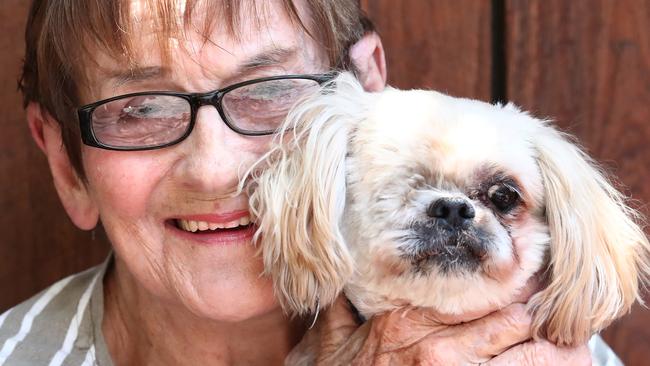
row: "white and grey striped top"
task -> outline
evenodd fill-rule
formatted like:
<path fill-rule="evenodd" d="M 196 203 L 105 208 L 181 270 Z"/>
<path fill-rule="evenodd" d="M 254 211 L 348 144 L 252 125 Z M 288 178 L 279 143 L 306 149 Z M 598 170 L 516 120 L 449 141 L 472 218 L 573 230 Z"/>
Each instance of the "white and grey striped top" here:
<path fill-rule="evenodd" d="M 94 365 L 107 366 L 113 365 L 104 340 L 101 329 L 103 314 L 103 278 L 111 257 L 101 265 L 61 280 L 32 298 L 0 315 L 0 366 L 46 365 L 53 366 L 63 365 L 86 366 Z M 595 365 L 610 366 L 623 365 L 613 352 L 602 340 L 599 336 L 594 336 L 589 343 Z"/>
<path fill-rule="evenodd" d="M 101 324 L 103 316 L 103 289 L 102 280 L 110 258 L 102 264 L 80 273 L 64 278 L 32 298 L 0 315 L 0 366 L 47 365 L 51 366 L 66 365 L 95 365 L 108 366 L 113 365 L 101 332 Z"/>

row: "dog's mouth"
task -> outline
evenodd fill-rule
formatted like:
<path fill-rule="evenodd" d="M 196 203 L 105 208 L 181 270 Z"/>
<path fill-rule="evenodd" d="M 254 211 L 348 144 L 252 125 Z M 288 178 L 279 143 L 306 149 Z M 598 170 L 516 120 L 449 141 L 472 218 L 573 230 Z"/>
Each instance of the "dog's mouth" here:
<path fill-rule="evenodd" d="M 437 225 L 428 223 L 413 225 L 409 231 L 411 235 L 404 240 L 404 244 L 400 248 L 403 253 L 402 257 L 410 262 L 416 270 L 428 272 L 433 266 L 437 266 L 442 272 L 446 273 L 456 270 L 472 271 L 477 269 L 489 256 L 490 241 L 491 235 L 480 229 L 473 226 L 457 230 L 441 227 Z"/>

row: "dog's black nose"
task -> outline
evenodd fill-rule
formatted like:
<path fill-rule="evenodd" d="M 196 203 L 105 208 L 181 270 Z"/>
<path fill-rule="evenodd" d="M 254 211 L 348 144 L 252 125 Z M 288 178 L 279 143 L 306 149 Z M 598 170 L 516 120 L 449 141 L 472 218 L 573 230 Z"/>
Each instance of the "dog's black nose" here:
<path fill-rule="evenodd" d="M 427 209 L 427 213 L 430 217 L 445 221 L 452 226 L 462 226 L 471 222 L 475 215 L 475 211 L 472 205 L 464 199 L 458 198 L 442 198 L 433 202 Z"/>

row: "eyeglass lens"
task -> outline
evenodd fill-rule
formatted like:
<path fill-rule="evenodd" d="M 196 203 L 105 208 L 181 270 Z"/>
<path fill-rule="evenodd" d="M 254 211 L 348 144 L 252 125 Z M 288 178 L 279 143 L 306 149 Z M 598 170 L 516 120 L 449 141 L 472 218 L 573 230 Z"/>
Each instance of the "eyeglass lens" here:
<path fill-rule="evenodd" d="M 319 85 L 316 81 L 305 79 L 281 79 L 246 85 L 228 92 L 222 99 L 222 106 L 228 120 L 238 129 L 247 132 L 262 132 L 271 133 L 278 129 L 286 117 L 290 109 L 303 98 L 315 90 Z"/>
<path fill-rule="evenodd" d="M 145 148 L 165 145 L 178 140 L 186 134 L 192 118 L 192 109 L 188 100 L 178 96 L 150 94 L 123 98 L 106 103 L 96 108 L 92 115 L 92 124 L 93 132 L 97 140 L 106 145 L 116 147 L 132 147 Z M 280 127 L 292 106 L 319 88 L 318 82 L 307 79 L 280 79 L 248 84 L 231 90 L 224 94 L 222 101 L 222 108 L 228 123 L 240 133 L 272 133 Z"/>
<path fill-rule="evenodd" d="M 95 109 L 92 116 L 92 127 L 97 140 L 106 145 L 121 147 L 148 147 L 162 145 L 180 138 L 185 132 L 190 124 L 191 114 L 191 105 L 184 99 L 176 96 L 156 95 L 144 95 L 115 100 L 102 105 Z"/>

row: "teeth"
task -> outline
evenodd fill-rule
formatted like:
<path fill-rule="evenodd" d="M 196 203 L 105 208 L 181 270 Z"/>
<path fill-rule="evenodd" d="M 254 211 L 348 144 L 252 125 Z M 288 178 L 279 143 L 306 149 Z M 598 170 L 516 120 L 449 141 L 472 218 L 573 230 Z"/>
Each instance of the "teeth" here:
<path fill-rule="evenodd" d="M 179 227 L 186 231 L 190 231 L 189 226 L 187 222 L 187 221 L 182 220 L 178 220 Z"/>
<path fill-rule="evenodd" d="M 194 221 L 191 221 L 187 223 L 188 230 L 192 232 L 196 232 L 198 229 L 198 223 Z"/>
<path fill-rule="evenodd" d="M 229 228 L 233 228 L 241 226 L 245 226 L 249 225 L 251 221 L 250 217 L 246 216 L 239 219 L 224 223 L 211 223 L 203 221 L 183 220 L 177 220 L 177 223 L 180 228 L 186 231 L 191 232 L 203 231 L 220 229 Z"/>

